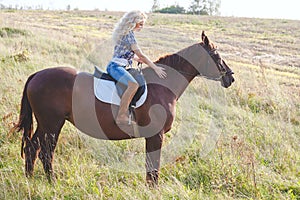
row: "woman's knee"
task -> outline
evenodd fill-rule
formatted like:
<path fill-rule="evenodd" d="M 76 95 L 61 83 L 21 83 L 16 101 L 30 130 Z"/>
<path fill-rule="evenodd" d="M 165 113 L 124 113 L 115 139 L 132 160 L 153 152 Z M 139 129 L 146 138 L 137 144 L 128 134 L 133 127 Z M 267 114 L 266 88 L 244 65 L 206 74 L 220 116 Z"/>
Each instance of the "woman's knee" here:
<path fill-rule="evenodd" d="M 128 88 L 129 88 L 133 90 L 137 90 L 139 86 L 140 85 L 136 82 L 128 81 Z"/>

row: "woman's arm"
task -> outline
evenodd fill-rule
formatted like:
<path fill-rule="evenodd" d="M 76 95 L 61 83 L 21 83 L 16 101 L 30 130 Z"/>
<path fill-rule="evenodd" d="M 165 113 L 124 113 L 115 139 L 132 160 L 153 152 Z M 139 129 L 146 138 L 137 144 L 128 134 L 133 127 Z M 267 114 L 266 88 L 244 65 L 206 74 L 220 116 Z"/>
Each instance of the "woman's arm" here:
<path fill-rule="evenodd" d="M 160 78 L 166 78 L 167 75 L 164 68 L 158 66 L 153 63 L 141 50 L 138 46 L 139 45 L 136 44 L 132 45 L 132 49 L 139 59 L 141 61 L 151 67 L 156 73 Z"/>
<path fill-rule="evenodd" d="M 143 61 L 135 54 L 133 58 L 133 60 L 135 60 L 137 62 L 143 63 Z"/>

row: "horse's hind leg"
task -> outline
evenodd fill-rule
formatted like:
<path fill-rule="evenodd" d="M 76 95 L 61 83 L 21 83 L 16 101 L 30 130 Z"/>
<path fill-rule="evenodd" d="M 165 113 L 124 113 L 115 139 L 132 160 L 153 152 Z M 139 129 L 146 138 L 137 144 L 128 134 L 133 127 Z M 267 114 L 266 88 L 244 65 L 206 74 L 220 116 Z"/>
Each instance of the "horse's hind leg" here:
<path fill-rule="evenodd" d="M 64 119 L 59 122 L 55 121 L 57 122 L 54 123 L 50 121 L 47 122 L 47 126 L 51 126 L 52 124 L 52 127 L 47 128 L 43 129 L 43 134 L 39 134 L 39 141 L 41 149 L 38 155 L 43 165 L 44 170 L 49 180 L 50 181 L 55 178 L 53 171 L 52 164 L 54 153 L 55 147 L 56 149 L 57 142 L 61 129 L 64 124 L 65 120 Z"/>
<path fill-rule="evenodd" d="M 38 141 L 37 135 L 39 135 L 39 129 L 38 127 L 33 136 L 30 140 L 26 142 L 26 145 L 24 149 L 25 159 L 25 173 L 27 177 L 31 176 L 33 175 L 34 165 L 37 158 L 38 153 L 40 149 L 39 140 Z"/>

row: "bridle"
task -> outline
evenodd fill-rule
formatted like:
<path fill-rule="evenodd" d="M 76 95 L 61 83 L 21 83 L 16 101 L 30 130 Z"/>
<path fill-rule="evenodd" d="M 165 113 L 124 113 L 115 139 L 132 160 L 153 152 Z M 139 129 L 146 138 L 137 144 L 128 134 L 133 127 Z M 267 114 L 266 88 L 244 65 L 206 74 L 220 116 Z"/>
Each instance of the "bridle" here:
<path fill-rule="evenodd" d="M 221 62 L 216 61 L 220 58 L 216 58 L 216 55 L 220 55 L 217 53 L 217 49 L 214 48 L 214 49 L 207 51 L 209 56 L 213 59 L 220 73 L 220 77 L 218 78 L 213 78 L 205 76 L 202 74 L 197 70 L 197 74 L 187 72 L 180 70 L 176 70 L 180 73 L 184 75 L 191 76 L 200 76 L 205 77 L 209 79 L 218 81 L 222 79 L 223 77 L 227 75 L 231 75 L 234 74 L 231 69 L 230 70 L 227 66 L 227 70 L 226 67 L 222 66 Z M 209 64 L 209 59 L 207 59 L 207 67 Z M 226 65 L 223 59 L 222 62 Z"/>
<path fill-rule="evenodd" d="M 217 80 L 219 80 L 223 78 L 223 77 L 227 75 L 231 75 L 235 73 L 228 67 L 227 66 L 224 60 L 220 57 L 216 58 L 216 56 L 220 56 L 219 55 L 216 48 L 213 49 L 209 50 L 208 53 L 214 61 L 221 75 L 220 76 Z M 222 62 L 218 62 L 219 58 L 221 61 Z M 225 67 L 221 64 L 223 63 L 225 66 Z"/>

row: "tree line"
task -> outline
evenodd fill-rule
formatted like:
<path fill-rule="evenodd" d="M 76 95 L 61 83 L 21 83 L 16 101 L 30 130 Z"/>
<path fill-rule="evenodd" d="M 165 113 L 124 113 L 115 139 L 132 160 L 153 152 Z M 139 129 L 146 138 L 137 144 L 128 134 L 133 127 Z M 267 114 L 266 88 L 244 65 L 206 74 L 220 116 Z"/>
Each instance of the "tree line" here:
<path fill-rule="evenodd" d="M 221 0 L 193 0 L 188 8 L 186 9 L 177 3 L 176 4 L 167 7 L 161 8 L 160 9 L 159 0 L 154 0 L 153 3 L 151 11 L 157 13 L 161 13 L 180 14 L 184 14 L 203 15 L 219 15 L 220 13 L 219 11 L 221 3 Z"/>
<path fill-rule="evenodd" d="M 151 11 L 155 13 L 162 13 L 179 14 L 183 14 L 204 15 L 220 15 L 219 10 L 221 2 L 221 0 L 193 0 L 187 9 L 181 6 L 177 3 L 173 5 L 167 7 L 161 8 L 159 4 L 159 0 L 154 0 L 152 6 Z M 17 9 L 15 10 L 21 9 L 19 10 L 27 9 L 31 10 L 32 9 L 39 10 L 43 10 L 43 5 L 29 6 L 24 7 L 17 4 L 13 6 L 13 5 L 6 6 L 2 4 L 0 4 L 0 9 Z M 67 5 L 66 10 L 71 10 L 71 5 Z M 78 8 L 73 9 L 78 11 Z"/>

